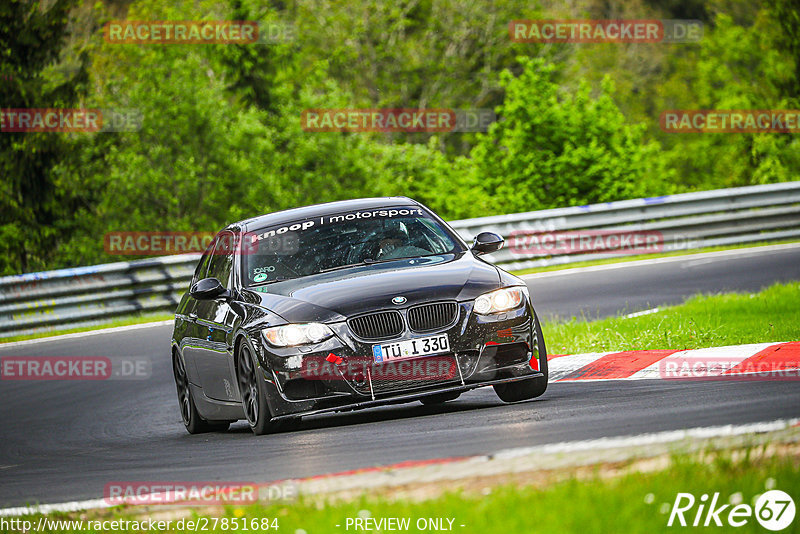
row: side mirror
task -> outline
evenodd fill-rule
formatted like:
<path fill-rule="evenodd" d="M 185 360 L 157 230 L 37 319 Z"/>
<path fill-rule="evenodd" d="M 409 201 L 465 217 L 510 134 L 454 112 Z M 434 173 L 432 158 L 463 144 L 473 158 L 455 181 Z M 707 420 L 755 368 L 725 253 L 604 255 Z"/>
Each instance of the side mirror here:
<path fill-rule="evenodd" d="M 481 232 L 474 238 L 474 242 L 471 249 L 474 255 L 479 255 L 495 252 L 502 248 L 504 241 L 503 237 L 492 232 Z"/>
<path fill-rule="evenodd" d="M 218 279 L 214 278 L 206 278 L 199 281 L 190 288 L 190 295 L 197 300 L 212 300 L 219 297 L 228 296 L 229 292 L 224 288 Z"/>

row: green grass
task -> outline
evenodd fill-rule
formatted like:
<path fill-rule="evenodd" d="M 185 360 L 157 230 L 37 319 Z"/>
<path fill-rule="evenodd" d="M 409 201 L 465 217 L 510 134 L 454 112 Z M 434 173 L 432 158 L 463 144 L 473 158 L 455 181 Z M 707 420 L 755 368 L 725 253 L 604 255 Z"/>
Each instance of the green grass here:
<path fill-rule="evenodd" d="M 290 507 L 249 508 L 246 513 L 255 516 L 279 516 L 281 530 L 292 532 L 300 528 L 309 533 L 343 531 L 335 528 L 335 524 L 345 525 L 346 519 L 368 511 L 371 517 L 410 517 L 413 523 L 417 518 L 442 517 L 454 519 L 453 531 L 468 533 L 624 533 L 628 534 L 670 531 L 666 526 L 668 515 L 660 512 L 664 503 L 673 503 L 678 492 L 694 492 L 699 499 L 700 494 L 718 491 L 726 497 L 739 491 L 747 498 L 765 491 L 765 482 L 769 477 L 776 481 L 777 487 L 793 495 L 800 495 L 800 472 L 797 459 L 769 459 L 760 466 L 748 461 L 736 462 L 726 459 L 707 464 L 678 458 L 669 469 L 653 474 L 634 474 L 613 479 L 591 478 L 587 480 L 572 479 L 541 489 L 509 485 L 494 487 L 488 495 L 466 496 L 455 493 L 419 503 L 393 502 L 363 498 L 354 502 L 318 507 L 302 504 Z M 743 532 L 765 531 L 756 523 L 737 530 Z M 651 493 L 654 501 L 649 505 L 645 500 Z"/>
<path fill-rule="evenodd" d="M 799 242 L 796 239 L 771 242 L 761 242 L 722 246 L 710 247 L 688 250 L 683 250 L 660 253 L 640 255 L 621 255 L 615 258 L 578 262 L 525 269 L 511 272 L 518 276 L 536 273 L 562 270 L 585 267 L 651 259 L 689 255 L 711 252 L 749 248 Z"/>
<path fill-rule="evenodd" d="M 630 318 L 622 316 L 593 321 L 577 318 L 568 321 L 544 323 L 543 330 L 549 353 L 554 354 L 652 349 L 688 349 L 761 342 L 800 340 L 800 282 L 774 285 L 758 293 L 752 294 L 733 293 L 707 296 L 696 296 L 677 306 L 661 308 L 656 313 Z"/>
<path fill-rule="evenodd" d="M 0 338 L 0 344 L 23 340 L 43 338 L 73 333 L 101 330 L 109 328 L 154 322 L 173 319 L 175 315 L 166 313 L 156 313 L 152 314 L 145 314 L 134 316 L 121 317 L 98 325 L 92 325 L 76 328 L 67 328 L 44 332 Z"/>
<path fill-rule="evenodd" d="M 420 518 L 453 518 L 453 532 L 488 534 L 493 533 L 620 533 L 633 534 L 695 529 L 666 526 L 671 506 L 679 492 L 693 493 L 699 501 L 700 495 L 719 492 L 721 501 L 726 502 L 738 493 L 742 503 L 752 504 L 752 499 L 771 486 L 797 498 L 800 494 L 800 458 L 791 454 L 772 456 L 761 454 L 761 447 L 748 449 L 705 456 L 676 456 L 662 471 L 610 473 L 599 468 L 580 477 L 572 476 L 534 485 L 520 483 L 495 486 L 479 484 L 465 491 L 451 492 L 423 501 L 391 501 L 384 497 L 361 497 L 349 501 L 325 502 L 302 499 L 296 502 L 226 508 L 222 517 L 244 519 L 278 518 L 278 532 L 314 534 L 336 532 L 354 532 L 354 528 L 345 529 L 347 518 L 363 517 L 382 518 L 410 518 L 412 527 L 408 532 L 418 532 L 415 523 Z M 712 529 L 721 532 L 766 532 L 752 516 L 744 527 L 733 529 L 727 525 Z M 130 511 L 121 510 L 104 517 L 143 519 L 158 510 L 132 516 Z M 783 532 L 798 532 L 799 517 Z M 697 509 L 696 505 L 685 516 L 691 522 Z M 77 513 L 62 517 L 78 518 Z"/>
<path fill-rule="evenodd" d="M 344 526 L 347 517 L 355 517 L 364 509 L 373 517 L 408 517 L 412 518 L 441 517 L 454 518 L 454 532 L 477 533 L 624 533 L 628 534 L 670 531 L 666 526 L 668 515 L 661 513 L 662 504 L 674 502 L 677 492 L 694 492 L 699 499 L 700 494 L 718 491 L 727 497 L 737 491 L 749 497 L 764 491 L 766 478 L 772 478 L 791 495 L 800 495 L 800 472 L 796 460 L 773 459 L 760 466 L 723 460 L 709 465 L 680 459 L 668 470 L 648 475 L 636 474 L 610 480 L 595 478 L 583 481 L 574 479 L 543 489 L 521 488 L 510 485 L 492 488 L 488 495 L 465 497 L 456 493 L 420 503 L 394 503 L 363 498 L 359 501 L 319 509 L 302 505 L 290 508 L 258 510 L 258 514 L 287 514 L 280 519 L 282 530 L 286 524 L 290 533 L 300 527 L 309 534 L 320 532 L 332 532 L 337 523 Z M 741 532 L 764 531 L 757 523 Z M 645 503 L 645 498 L 650 494 L 654 495 L 652 504 Z"/>

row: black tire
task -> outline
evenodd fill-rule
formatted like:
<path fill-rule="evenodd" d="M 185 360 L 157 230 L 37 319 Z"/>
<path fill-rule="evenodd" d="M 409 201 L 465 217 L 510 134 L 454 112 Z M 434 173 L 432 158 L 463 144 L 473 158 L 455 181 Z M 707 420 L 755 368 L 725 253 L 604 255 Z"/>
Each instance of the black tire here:
<path fill-rule="evenodd" d="M 420 402 L 424 405 L 436 405 L 440 404 L 457 399 L 461 394 L 461 392 L 448 392 L 444 393 L 436 394 L 420 398 Z"/>
<path fill-rule="evenodd" d="M 259 366 L 250 344 L 245 340 L 240 344 L 237 356 L 237 377 L 239 389 L 242 396 L 242 403 L 246 419 L 255 435 L 263 435 L 276 431 L 281 425 L 273 419 L 267 401 L 267 393 L 264 381 L 259 375 Z"/>
<path fill-rule="evenodd" d="M 200 416 L 195 405 L 182 358 L 177 354 L 173 354 L 173 371 L 178 397 L 179 407 L 183 423 L 187 431 L 191 434 L 226 431 L 229 427 L 230 423 L 225 421 L 221 422 L 207 421 Z"/>
<path fill-rule="evenodd" d="M 548 383 L 547 353 L 538 316 L 534 313 L 534 326 L 536 334 L 539 352 L 540 369 L 544 376 L 496 385 L 493 386 L 496 393 L 501 400 L 508 403 L 532 399 L 540 396 L 545 393 Z"/>

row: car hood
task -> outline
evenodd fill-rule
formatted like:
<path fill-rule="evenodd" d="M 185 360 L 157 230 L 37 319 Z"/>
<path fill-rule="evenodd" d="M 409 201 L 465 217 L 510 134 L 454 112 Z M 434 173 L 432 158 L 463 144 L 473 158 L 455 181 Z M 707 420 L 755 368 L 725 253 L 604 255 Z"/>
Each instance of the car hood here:
<path fill-rule="evenodd" d="M 356 267 L 274 283 L 247 290 L 248 295 L 262 306 L 279 315 L 289 322 L 336 321 L 367 311 L 400 307 L 392 303 L 393 298 L 399 296 L 406 297 L 403 307 L 438 300 L 464 300 L 473 299 L 482 293 L 500 287 L 500 275 L 495 267 L 474 257 L 470 252 L 401 260 Z"/>

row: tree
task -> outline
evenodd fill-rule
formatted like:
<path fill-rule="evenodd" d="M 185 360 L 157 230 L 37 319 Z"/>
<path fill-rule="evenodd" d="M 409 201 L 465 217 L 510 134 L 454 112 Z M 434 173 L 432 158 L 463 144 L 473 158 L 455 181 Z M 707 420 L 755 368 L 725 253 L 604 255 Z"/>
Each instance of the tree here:
<path fill-rule="evenodd" d="M 796 0 L 772 0 L 768 5 L 773 19 L 781 31 L 774 34 L 775 45 L 778 49 L 783 51 L 793 64 L 793 75 L 788 83 L 783 85 L 784 93 L 796 102 L 800 101 L 800 7 Z"/>
<path fill-rule="evenodd" d="M 59 178 L 56 168 L 75 153 L 76 138 L 59 133 L 21 133 L 0 132 L 0 165 L 2 180 L 0 195 L 0 272 L 11 273 L 44 268 L 53 255 L 57 239 L 56 222 L 69 213 L 73 193 L 59 187 Z M 65 75 L 54 74 L 50 68 L 57 63 L 63 51 L 71 7 L 76 4 L 76 0 L 55 0 L 48 9 L 36 1 L 8 0 L 0 4 L 0 71 L 3 76 L 0 85 L 0 105 L 7 109 L 36 108 L 68 108 L 74 106 L 85 89 L 87 77 L 84 57 L 79 58 L 79 66 Z"/>
<path fill-rule="evenodd" d="M 562 94 L 554 80 L 555 68 L 540 59 L 518 58 L 525 70 L 516 78 L 507 70 L 502 77 L 507 97 L 497 111 L 499 119 L 479 141 L 471 153 L 480 181 L 485 184 L 486 195 L 497 199 L 494 211 L 499 214 L 573 205 L 578 205 L 644 196 L 651 192 L 663 192 L 665 173 L 658 156 L 659 144 L 645 141 L 643 125 L 629 124 L 612 99 L 613 87 L 609 79 L 605 80 L 598 94 L 593 95 L 589 84 L 582 84 L 574 94 Z"/>
<path fill-rule="evenodd" d="M 739 25 L 728 14 L 717 14 L 712 31 L 708 31 L 697 45 L 668 61 L 668 72 L 658 90 L 651 95 L 655 110 L 688 109 L 745 110 L 752 109 L 791 109 L 797 105 L 786 91 L 793 85 L 794 59 L 774 45 L 771 38 L 764 38 L 774 32 L 775 22 L 764 8 L 754 14 L 748 26 Z M 679 178 L 681 187 L 687 190 L 698 190 L 795 180 L 800 166 L 800 141 L 793 133 L 662 133 L 658 136 L 666 150 L 665 157 Z"/>

